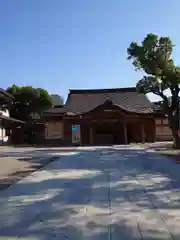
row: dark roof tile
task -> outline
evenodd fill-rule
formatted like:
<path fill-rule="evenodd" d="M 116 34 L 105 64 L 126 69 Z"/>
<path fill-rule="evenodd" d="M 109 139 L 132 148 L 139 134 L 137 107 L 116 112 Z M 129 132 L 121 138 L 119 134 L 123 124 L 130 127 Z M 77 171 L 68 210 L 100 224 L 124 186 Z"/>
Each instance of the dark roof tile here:
<path fill-rule="evenodd" d="M 60 108 L 55 108 L 48 111 L 48 112 L 55 113 L 61 113 L 66 112 L 79 114 L 81 113 L 85 113 L 92 110 L 98 106 L 104 104 L 104 102 L 108 100 L 112 101 L 113 104 L 118 106 L 125 110 L 132 112 L 141 113 L 152 113 L 153 109 L 152 104 L 144 94 L 138 93 L 136 92 L 136 88 L 116 88 L 114 89 L 102 89 L 80 90 L 70 90 L 65 106 Z"/>
<path fill-rule="evenodd" d="M 143 113 L 149 113 L 153 111 L 152 109 L 152 105 L 151 103 L 145 95 L 140 93 L 137 93 L 135 88 L 121 88 L 123 89 L 119 89 L 89 90 L 71 90 L 68 97 L 66 104 L 67 108 L 67 111 L 79 113 L 84 113 L 89 111 L 104 103 L 105 101 L 110 100 L 111 100 L 113 104 L 117 105 L 125 110 L 132 112 Z"/>

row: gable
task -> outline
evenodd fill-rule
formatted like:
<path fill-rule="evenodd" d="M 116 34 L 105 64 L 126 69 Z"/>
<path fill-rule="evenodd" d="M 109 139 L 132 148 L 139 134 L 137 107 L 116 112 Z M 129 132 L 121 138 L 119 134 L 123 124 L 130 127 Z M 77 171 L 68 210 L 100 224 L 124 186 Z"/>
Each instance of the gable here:
<path fill-rule="evenodd" d="M 91 111 L 97 107 L 103 104 L 104 104 L 105 101 L 110 100 L 114 105 L 118 106 L 123 109 L 130 112 L 143 113 L 149 113 L 153 112 L 152 104 L 144 94 L 138 93 L 135 90 L 135 88 L 130 88 L 129 91 L 127 87 L 126 91 L 125 91 L 121 89 L 115 89 L 94 91 L 82 90 L 71 90 L 68 97 L 66 104 L 67 111 L 74 113 L 85 113 Z"/>
<path fill-rule="evenodd" d="M 123 110 L 134 113 L 145 114 L 153 113 L 153 105 L 144 94 L 136 92 L 136 88 L 123 88 L 115 89 L 117 88 L 113 89 L 98 89 L 92 90 L 94 89 L 86 90 L 70 90 L 67 100 L 64 106 L 60 108 L 52 108 L 46 111 L 46 113 L 61 114 L 74 115 L 79 114 L 83 114 L 88 112 L 91 111 L 99 106 L 103 105 L 107 100 L 112 102 L 112 104 L 117 106 L 121 108 Z"/>

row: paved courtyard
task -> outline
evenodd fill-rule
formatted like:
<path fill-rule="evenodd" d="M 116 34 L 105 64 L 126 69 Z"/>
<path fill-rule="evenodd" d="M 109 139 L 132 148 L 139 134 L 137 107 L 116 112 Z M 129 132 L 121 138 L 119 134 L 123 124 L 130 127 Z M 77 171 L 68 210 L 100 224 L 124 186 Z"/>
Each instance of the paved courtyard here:
<path fill-rule="evenodd" d="M 52 154 L 59 157 L 45 168 L 33 173 L 7 189 L 0 192 L 0 239 L 23 240 L 49 240 L 53 239 L 62 240 L 114 240 L 145 239 L 154 240 L 163 239 L 180 239 L 180 166 L 165 158 L 147 150 L 116 146 L 107 148 L 81 148 L 65 150 L 55 150 L 45 152 L 42 148 L 38 154 Z"/>
<path fill-rule="evenodd" d="M 56 157 L 55 152 L 50 149 L 39 149 L 31 147 L 23 148 L 17 148 L 4 146 L 1 146 L 0 149 L 0 190 L 7 188 L 8 186 L 26 176 L 32 172 L 37 170 L 53 160 Z"/>

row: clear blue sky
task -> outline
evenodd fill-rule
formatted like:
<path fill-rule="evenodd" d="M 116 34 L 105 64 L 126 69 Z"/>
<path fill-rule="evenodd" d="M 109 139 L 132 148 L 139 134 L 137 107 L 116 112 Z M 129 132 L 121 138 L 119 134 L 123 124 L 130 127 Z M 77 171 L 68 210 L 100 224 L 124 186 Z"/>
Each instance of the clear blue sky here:
<path fill-rule="evenodd" d="M 0 0 L 0 71 L 1 87 L 5 88 L 14 83 L 20 85 L 28 84 L 33 86 L 46 88 L 51 93 L 58 93 L 66 97 L 68 89 L 79 88 L 108 88 L 115 87 L 134 86 L 141 75 L 135 72 L 130 61 L 126 60 L 127 57 L 126 50 L 132 40 L 141 41 L 146 34 L 152 32 L 161 35 L 170 36 L 176 46 L 174 55 L 176 62 L 180 64 L 180 16 L 179 12 L 180 4 L 180 0 L 153 0 L 149 1 L 117 0 Z"/>

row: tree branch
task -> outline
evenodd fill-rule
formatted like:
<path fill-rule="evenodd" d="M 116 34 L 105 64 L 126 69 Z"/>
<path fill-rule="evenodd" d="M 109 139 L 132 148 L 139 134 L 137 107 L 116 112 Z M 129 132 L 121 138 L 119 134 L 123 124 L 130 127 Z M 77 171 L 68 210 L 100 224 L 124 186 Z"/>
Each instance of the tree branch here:
<path fill-rule="evenodd" d="M 153 93 L 161 97 L 163 100 L 168 101 L 168 97 L 161 92 L 153 91 L 152 90 Z"/>

